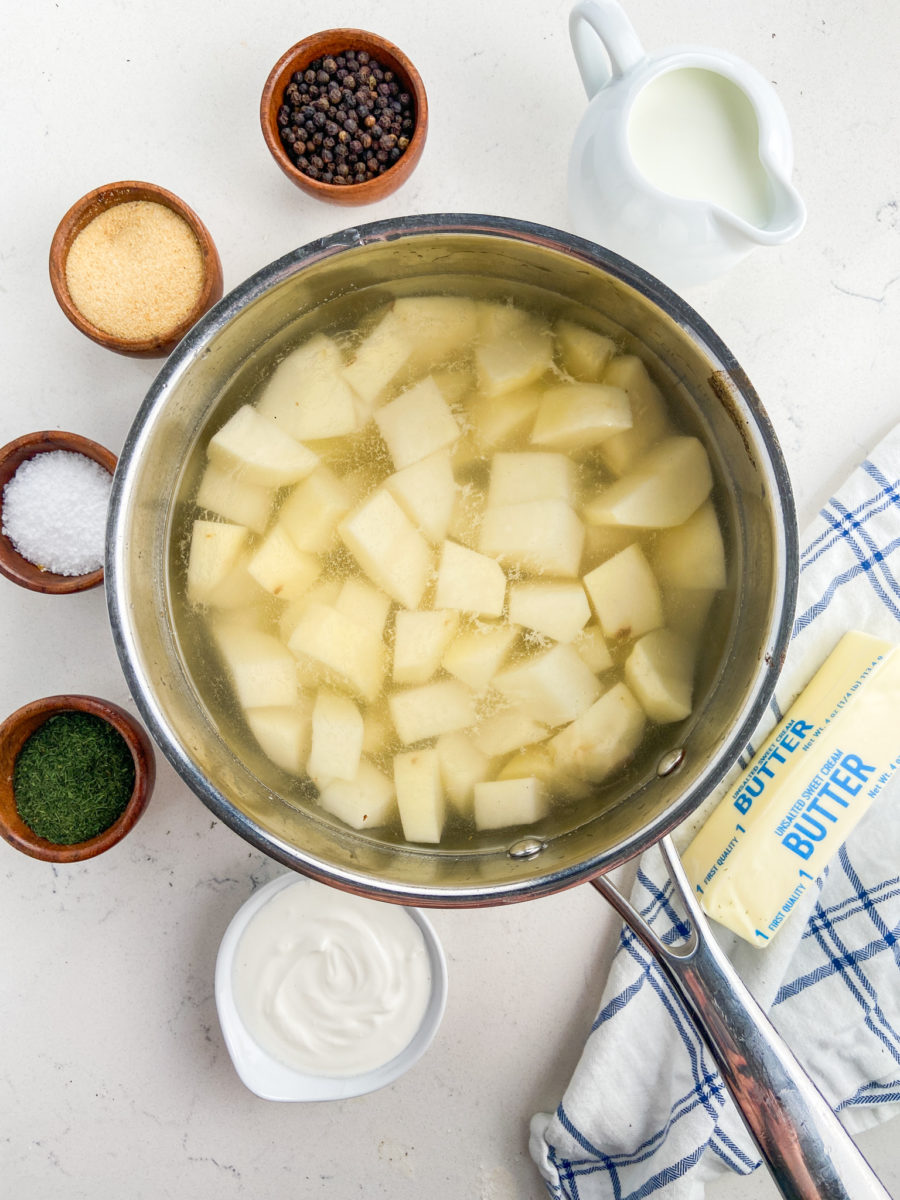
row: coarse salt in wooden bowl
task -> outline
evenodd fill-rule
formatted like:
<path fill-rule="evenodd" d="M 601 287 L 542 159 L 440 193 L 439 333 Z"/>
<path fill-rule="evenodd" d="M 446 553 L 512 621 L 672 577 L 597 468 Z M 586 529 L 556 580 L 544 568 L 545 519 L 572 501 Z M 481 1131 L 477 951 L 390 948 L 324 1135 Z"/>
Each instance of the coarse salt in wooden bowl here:
<path fill-rule="evenodd" d="M 10 715 L 0 726 L 0 835 L 16 849 L 32 857 L 55 863 L 72 863 L 99 855 L 120 841 L 134 826 L 146 808 L 155 783 L 155 758 L 151 742 L 145 730 L 128 712 L 111 702 L 88 695 L 71 694 L 46 697 L 27 704 Z M 135 778 L 131 795 L 122 813 L 106 830 L 84 841 L 65 845 L 49 841 L 35 833 L 22 819 L 17 809 L 13 786 L 15 763 L 28 738 L 53 715 L 72 711 L 92 714 L 109 723 L 123 738 L 134 763 Z"/>
<path fill-rule="evenodd" d="M 408 179 L 421 157 L 427 135 L 428 119 L 428 102 L 423 82 L 413 63 L 397 46 L 375 34 L 354 28 L 336 28 L 310 35 L 287 50 L 273 67 L 263 90 L 260 107 L 260 122 L 268 149 L 284 174 L 300 189 L 319 200 L 342 205 L 359 205 L 373 203 L 392 193 Z M 366 52 L 394 74 L 412 100 L 414 126 L 411 132 L 409 144 L 397 160 L 381 174 L 364 182 L 340 185 L 311 178 L 296 165 L 284 145 L 278 120 L 286 88 L 296 72 L 302 72 L 313 62 L 324 57 L 336 56 L 350 49 Z"/>
<path fill-rule="evenodd" d="M 154 184 L 137 181 L 123 181 L 100 186 L 79 199 L 62 218 L 51 243 L 49 262 L 51 285 L 61 309 L 74 326 L 98 344 L 122 354 L 149 357 L 167 355 L 199 318 L 223 295 L 223 279 L 220 259 L 211 235 L 196 213 L 176 195 Z M 124 210 L 119 227 L 95 227 L 90 248 L 82 242 L 69 262 L 75 240 L 96 220 L 118 206 L 142 202 L 158 207 Z M 125 227 L 126 215 L 132 218 L 131 228 Z M 70 267 L 77 267 L 76 275 L 70 278 Z M 158 210 L 159 206 L 181 222 Z"/>
<path fill-rule="evenodd" d="M 112 475 L 117 465 L 116 455 L 101 445 L 80 435 L 63 431 L 38 431 L 17 438 L 0 449 L 0 573 L 18 585 L 33 591 L 49 594 L 69 594 L 94 588 L 103 582 L 104 575 L 103 566 L 88 573 L 77 575 L 57 574 L 41 567 L 23 556 L 3 530 L 3 499 L 5 487 L 23 463 L 42 453 L 56 451 L 79 453 L 97 463 Z"/>

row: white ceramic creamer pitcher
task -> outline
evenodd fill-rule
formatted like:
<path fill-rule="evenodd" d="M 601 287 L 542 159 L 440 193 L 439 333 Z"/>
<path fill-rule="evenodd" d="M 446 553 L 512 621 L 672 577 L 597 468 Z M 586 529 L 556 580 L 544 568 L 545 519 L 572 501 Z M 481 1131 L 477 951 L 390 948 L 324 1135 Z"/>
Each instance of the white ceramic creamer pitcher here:
<path fill-rule="evenodd" d="M 569 163 L 568 196 L 574 231 L 629 258 L 677 290 L 713 278 L 738 262 L 757 245 L 779 245 L 798 235 L 805 222 L 805 206 L 789 180 L 794 159 L 788 118 L 773 88 L 751 66 L 729 53 L 704 47 L 674 47 L 651 56 L 646 53 L 623 9 L 613 0 L 581 0 L 571 12 L 569 27 L 574 53 L 590 102 L 576 133 Z"/>

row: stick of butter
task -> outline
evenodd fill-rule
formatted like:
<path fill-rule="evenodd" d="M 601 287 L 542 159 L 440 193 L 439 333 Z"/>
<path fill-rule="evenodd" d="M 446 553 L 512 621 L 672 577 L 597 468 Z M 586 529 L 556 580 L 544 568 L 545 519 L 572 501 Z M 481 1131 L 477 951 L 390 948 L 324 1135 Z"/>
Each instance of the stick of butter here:
<path fill-rule="evenodd" d="M 717 806 L 683 856 L 683 864 L 707 914 L 753 944 L 764 946 L 777 932 L 800 897 L 810 889 L 900 764 L 900 647 L 857 631 L 845 635 L 748 767 Z"/>

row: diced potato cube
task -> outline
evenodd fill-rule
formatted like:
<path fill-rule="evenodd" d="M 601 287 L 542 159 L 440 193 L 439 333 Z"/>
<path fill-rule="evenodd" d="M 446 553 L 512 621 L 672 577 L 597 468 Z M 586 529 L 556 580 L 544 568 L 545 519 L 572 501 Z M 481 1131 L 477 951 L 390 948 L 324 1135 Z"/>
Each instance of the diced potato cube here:
<path fill-rule="evenodd" d="M 494 559 L 451 541 L 445 541 L 441 552 L 434 603 L 435 607 L 441 609 L 454 609 L 490 617 L 502 615 L 505 600 L 506 578 L 502 568 Z"/>
<path fill-rule="evenodd" d="M 584 585 L 605 638 L 636 638 L 663 624 L 663 608 L 661 594 L 654 574 L 639 544 L 633 544 L 598 566 L 584 577 Z"/>
<path fill-rule="evenodd" d="M 400 740 L 406 745 L 473 726 L 477 718 L 473 695 L 469 689 L 456 680 L 441 680 L 390 694 L 388 698 L 388 707 Z"/>
<path fill-rule="evenodd" d="M 208 446 L 208 458 L 223 470 L 232 471 L 243 481 L 268 487 L 277 488 L 295 483 L 309 475 L 319 463 L 317 455 L 285 432 L 273 421 L 248 404 L 241 407 L 211 439 Z"/>
<path fill-rule="evenodd" d="M 373 701 L 381 691 L 385 670 L 385 653 L 383 640 L 370 630 L 356 623 L 335 608 L 314 602 L 307 607 L 289 639 L 288 646 L 292 654 L 301 659 L 310 659 L 326 669 L 337 682 L 365 700 Z"/>
<path fill-rule="evenodd" d="M 481 553 L 501 560 L 525 570 L 547 575 L 574 576 L 578 574 L 584 540 L 584 527 L 570 506 L 561 500 L 539 500 L 507 505 L 490 506 L 486 509 L 481 526 L 478 546 Z"/>
<path fill-rule="evenodd" d="M 197 520 L 193 523 L 187 571 L 187 593 L 190 604 L 206 604 L 215 589 L 223 583 L 237 563 L 247 542 L 248 534 L 246 527 L 229 523 Z"/>
<path fill-rule="evenodd" d="M 483 396 L 495 397 L 535 382 L 552 366 L 552 339 L 549 330 L 541 319 L 528 315 L 524 315 L 508 329 L 484 338 L 474 351 L 479 388 Z"/>
<path fill-rule="evenodd" d="M 278 363 L 258 402 L 258 411 L 271 418 L 286 432 L 299 441 L 338 437 L 354 432 L 358 424 L 353 391 L 342 376 L 344 365 L 343 356 L 335 341 L 319 333 L 290 353 Z"/>
<path fill-rule="evenodd" d="M 391 605 L 390 597 L 366 581 L 358 578 L 348 578 L 344 582 L 334 604 L 336 609 L 357 623 L 369 629 L 381 639 Z"/>
<path fill-rule="evenodd" d="M 315 554 L 325 554 L 331 550 L 336 539 L 336 529 L 339 522 L 350 510 L 354 502 L 350 489 L 327 467 L 320 465 L 305 480 L 298 484 L 281 506 L 278 516 L 279 522 L 300 550 Z"/>
<path fill-rule="evenodd" d="M 558 356 L 562 368 L 575 379 L 587 382 L 598 382 L 616 350 L 614 340 L 571 320 L 559 319 L 555 327 L 555 337 Z"/>
<path fill-rule="evenodd" d="M 504 755 L 545 739 L 549 731 L 547 726 L 536 721 L 522 712 L 513 709 L 496 713 L 482 720 L 472 736 L 476 747 L 484 754 L 490 758 Z"/>
<path fill-rule="evenodd" d="M 632 417 L 627 395 L 622 389 L 598 383 L 583 383 L 576 382 L 556 385 L 546 389 L 542 398 L 531 434 L 531 442 L 536 445 L 547 446 L 562 450 L 586 450 L 613 435 L 631 427 Z"/>
<path fill-rule="evenodd" d="M 449 538 L 472 549 L 476 547 L 486 502 L 486 491 L 472 483 L 465 483 L 460 488 L 448 532 Z"/>
<path fill-rule="evenodd" d="M 449 451 L 441 450 L 389 476 L 384 482 L 384 486 L 416 527 L 433 543 L 441 542 L 446 536 L 453 516 L 459 489 L 454 477 Z"/>
<path fill-rule="evenodd" d="M 210 608 L 229 610 L 229 619 L 234 621 L 242 611 L 255 613 L 258 618 L 257 627 L 261 627 L 263 620 L 263 602 L 269 599 L 266 592 L 247 570 L 251 555 L 249 551 L 244 551 L 228 574 L 209 592 L 206 603 Z"/>
<path fill-rule="evenodd" d="M 440 841 L 444 823 L 446 807 L 440 773 L 437 751 L 433 747 L 398 754 L 394 758 L 394 780 L 403 833 L 407 841 L 430 843 L 436 843 Z"/>
<path fill-rule="evenodd" d="M 474 789 L 474 813 L 476 828 L 480 830 L 498 829 L 524 824 L 531 824 L 543 818 L 547 813 L 549 806 L 549 798 L 544 784 L 536 777 L 477 783 Z"/>
<path fill-rule="evenodd" d="M 393 663 L 393 681 L 399 684 L 423 684 L 429 681 L 439 669 L 444 652 L 456 632 L 459 621 L 459 613 L 451 610 L 401 611 L 397 613 L 395 621 Z"/>
<path fill-rule="evenodd" d="M 598 782 L 627 762 L 639 745 L 646 725 L 645 712 L 624 683 L 620 683 L 613 686 L 586 711 L 553 738 L 550 744 L 557 761 L 564 769 L 576 773 L 593 782 Z"/>
<path fill-rule="evenodd" d="M 338 579 L 320 579 L 306 593 L 285 604 L 278 618 L 278 628 L 283 640 L 287 643 L 303 615 L 311 605 L 316 603 L 328 606 L 333 606 L 340 592 L 342 585 Z"/>
<path fill-rule="evenodd" d="M 412 369 L 426 370 L 464 350 L 474 341 L 477 331 L 477 311 L 475 301 L 467 297 L 451 296 L 418 296 L 400 298 L 395 301 L 393 311 L 395 319 L 403 326 L 412 344 L 408 366 Z"/>
<path fill-rule="evenodd" d="M 344 368 L 343 377 L 361 400 L 359 415 L 365 418 L 409 359 L 414 347 L 406 323 L 399 317 L 391 306 L 376 325 L 355 350 L 348 366 Z"/>
<path fill-rule="evenodd" d="M 435 381 L 428 376 L 376 411 L 375 420 L 381 435 L 387 446 L 394 464 L 398 470 L 408 466 L 443 448 L 451 446 L 460 436 L 460 428 Z"/>
<path fill-rule="evenodd" d="M 213 463 L 209 463 L 202 477 L 196 497 L 196 505 L 217 514 L 229 522 L 244 526 L 258 533 L 262 533 L 268 524 L 274 500 L 274 489 L 250 483 L 235 474 L 221 469 Z"/>
<path fill-rule="evenodd" d="M 682 525 L 660 531 L 655 540 L 652 552 L 652 561 L 661 585 L 665 588 L 694 588 L 714 591 L 724 588 L 727 580 L 723 539 L 718 519 L 711 501 L 707 501 Z"/>
<path fill-rule="evenodd" d="M 549 452 L 524 452 L 520 453 L 496 453 L 491 461 L 488 503 L 493 506 L 548 499 L 562 500 L 574 508 L 577 501 L 577 479 L 575 463 L 565 455 Z"/>
<path fill-rule="evenodd" d="M 472 401 L 467 412 L 471 428 L 471 436 L 476 446 L 490 450 L 508 445 L 530 429 L 534 421 L 543 391 L 538 385 L 513 390 L 495 398 L 477 398 Z"/>
<path fill-rule="evenodd" d="M 296 665 L 288 649 L 274 636 L 257 630 L 226 622 L 218 622 L 214 629 L 215 639 L 230 674 L 239 703 L 245 709 L 293 706 L 296 702 L 298 693 Z"/>
<path fill-rule="evenodd" d="M 443 668 L 477 692 L 484 691 L 495 675 L 520 632 L 518 627 L 508 624 L 488 625 L 481 623 L 458 635 L 446 649 L 442 661 Z"/>
<path fill-rule="evenodd" d="M 660 723 L 668 723 L 684 719 L 691 712 L 694 668 L 694 651 L 689 642 L 667 629 L 657 629 L 647 634 L 636 642 L 625 664 L 624 670 L 625 680 L 650 719 Z"/>
<path fill-rule="evenodd" d="M 496 675 L 492 684 L 509 702 L 534 719 L 550 726 L 558 726 L 572 721 L 590 706 L 600 694 L 600 687 L 594 674 L 571 646 L 557 645 L 551 649 Z"/>
<path fill-rule="evenodd" d="M 437 740 L 436 746 L 442 781 L 446 796 L 455 810 L 464 817 L 470 817 L 472 812 L 475 784 L 485 780 L 490 770 L 490 759 L 473 744 L 470 736 L 460 731 L 441 735 Z"/>
<path fill-rule="evenodd" d="M 716 592 L 709 590 L 667 588 L 664 599 L 665 621 L 666 626 L 688 640 L 697 640 L 705 633 L 710 610 L 716 597 Z"/>
<path fill-rule="evenodd" d="M 526 778 L 532 776 L 538 778 L 545 785 L 550 795 L 560 795 L 569 798 L 582 798 L 589 794 L 590 786 L 586 781 L 566 771 L 546 742 L 527 746 L 511 755 L 496 775 L 498 780 Z"/>
<path fill-rule="evenodd" d="M 636 355 L 620 355 L 611 361 L 603 377 L 603 383 L 621 388 L 626 392 L 631 407 L 633 424 L 631 428 L 604 441 L 599 449 L 601 458 L 614 474 L 622 476 L 656 442 L 671 432 L 666 406 L 661 393 L 651 379 L 643 362 Z"/>
<path fill-rule="evenodd" d="M 625 476 L 603 489 L 583 507 L 583 516 L 589 523 L 651 528 L 664 528 L 683 524 L 707 498 L 714 483 L 707 453 L 697 438 L 677 436 L 658 441 Z"/>
<path fill-rule="evenodd" d="M 417 607 L 425 590 L 433 564 L 431 548 L 388 492 L 379 489 L 355 511 L 342 521 L 339 527 L 340 537 L 372 582 L 405 607 L 412 609 Z"/>
<path fill-rule="evenodd" d="M 490 341 L 528 323 L 532 319 L 529 313 L 507 301 L 476 301 L 477 336 L 484 341 Z"/>
<path fill-rule="evenodd" d="M 451 369 L 442 369 L 432 372 L 432 376 L 446 402 L 452 407 L 463 402 L 474 389 L 475 384 L 473 372 L 467 367 L 455 367 Z"/>
<path fill-rule="evenodd" d="M 306 697 L 301 696 L 296 704 L 288 707 L 253 708 L 246 711 L 246 718 L 252 732 L 263 751 L 273 763 L 288 774 L 297 775 L 302 774 L 309 752 L 311 732 L 311 701 Z"/>
<path fill-rule="evenodd" d="M 516 751 L 510 756 L 497 773 L 497 780 L 517 779 L 535 776 L 549 785 L 556 770 L 555 759 L 547 744 L 539 744 L 533 743 Z"/>
<path fill-rule="evenodd" d="M 358 772 L 364 736 L 363 718 L 356 704 L 347 696 L 320 688 L 316 695 L 311 721 L 311 743 L 307 771 L 314 782 L 331 779 L 353 780 Z"/>
<path fill-rule="evenodd" d="M 609 669 L 613 664 L 613 660 L 601 630 L 598 625 L 591 623 L 577 635 L 572 644 L 581 657 L 595 674 L 599 674 Z"/>
<path fill-rule="evenodd" d="M 514 583 L 510 585 L 509 600 L 509 615 L 511 621 L 536 631 L 559 642 L 572 642 L 590 619 L 591 610 L 581 582 L 535 582 L 531 583 Z"/>
<path fill-rule="evenodd" d="M 396 813 L 395 791 L 393 782 L 366 759 L 361 759 L 356 777 L 350 781 L 336 779 L 325 782 L 319 789 L 319 804 L 326 810 L 353 828 L 360 829 L 382 826 L 388 823 Z"/>
<path fill-rule="evenodd" d="M 305 593 L 321 574 L 322 567 L 319 559 L 315 556 L 299 550 L 280 524 L 276 524 L 251 557 L 247 565 L 248 572 L 265 590 L 282 599 L 290 600 Z"/>

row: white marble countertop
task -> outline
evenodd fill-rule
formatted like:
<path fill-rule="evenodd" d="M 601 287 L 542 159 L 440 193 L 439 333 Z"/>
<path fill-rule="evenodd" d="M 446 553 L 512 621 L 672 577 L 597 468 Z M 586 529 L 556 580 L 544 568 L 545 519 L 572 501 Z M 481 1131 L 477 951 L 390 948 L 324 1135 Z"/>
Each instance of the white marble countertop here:
<path fill-rule="evenodd" d="M 213 967 L 220 934 L 253 887 L 280 869 L 211 817 L 159 756 L 157 788 L 142 822 L 121 845 L 95 861 L 56 870 L 0 844 L 0 1113 L 0 1177 L 4 1193 L 22 1199 L 311 1196 L 422 1200 L 535 1200 L 545 1193 L 525 1149 L 528 1118 L 558 1102 L 600 997 L 617 924 L 590 887 L 504 909 L 433 914 L 450 963 L 448 1012 L 433 1048 L 410 1074 L 381 1093 L 332 1105 L 267 1104 L 243 1089 L 224 1050 L 213 1003 Z M 565 171 L 569 145 L 585 102 L 567 39 L 568 0 L 462 0 L 435 6 L 404 0 L 338 0 L 327 9 L 306 0 L 222 0 L 213 6 L 192 0 L 32 0 L 7 7 L 1 72 L 5 181 L 0 197 L 0 442 L 43 427 L 76 430 L 117 450 L 159 364 L 120 358 L 93 345 L 63 319 L 50 290 L 46 259 L 55 225 L 74 199 L 101 183 L 130 178 L 152 180 L 178 193 L 201 214 L 218 243 L 228 287 L 295 246 L 355 222 L 414 212 L 493 212 L 566 227 Z M 793 478 L 802 523 L 900 414 L 900 213 L 897 169 L 900 123 L 893 49 L 900 43 L 900 9 L 886 0 L 782 4 L 776 0 L 630 0 L 629 11 L 648 49 L 685 41 L 726 48 L 746 58 L 774 83 L 794 126 L 797 184 L 809 207 L 808 228 L 781 250 L 759 250 L 730 274 L 687 295 L 745 366 L 773 419 Z M 433 119 L 424 158 L 405 188 L 369 210 L 322 206 L 294 189 L 274 167 L 259 131 L 256 106 L 268 69 L 291 42 L 330 24 L 376 29 L 408 50 L 426 81 Z M 102 589 L 74 597 L 35 596 L 0 579 L 0 712 L 53 692 L 84 691 L 131 705 L 109 636 Z M 896 1121 L 860 1139 L 889 1186 L 900 1192 Z M 710 1189 L 715 1200 L 775 1195 L 771 1183 L 760 1173 Z"/>

